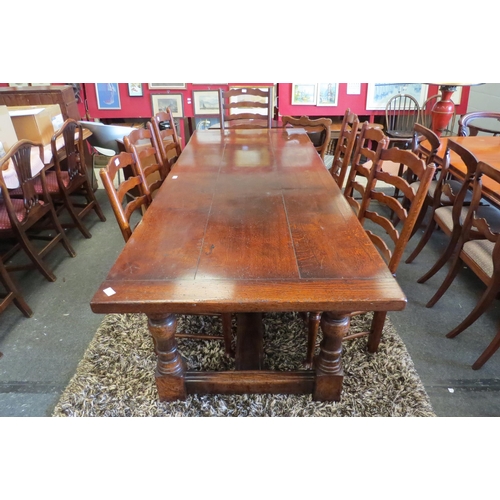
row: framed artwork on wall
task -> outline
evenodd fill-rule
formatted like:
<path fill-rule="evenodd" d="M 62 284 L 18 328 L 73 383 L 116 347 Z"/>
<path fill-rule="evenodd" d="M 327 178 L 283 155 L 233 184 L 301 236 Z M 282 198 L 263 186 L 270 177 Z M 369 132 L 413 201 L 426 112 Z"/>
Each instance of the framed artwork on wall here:
<path fill-rule="evenodd" d="M 148 88 L 151 89 L 185 89 L 186 87 L 186 83 L 148 83 Z"/>
<path fill-rule="evenodd" d="M 317 83 L 292 83 L 292 105 L 316 105 Z"/>
<path fill-rule="evenodd" d="M 97 103 L 98 109 L 112 110 L 113 109 L 121 109 L 119 90 L 118 83 L 95 83 L 96 91 Z"/>
<path fill-rule="evenodd" d="M 128 90 L 129 96 L 143 96 L 143 94 L 142 83 L 128 83 Z"/>
<path fill-rule="evenodd" d="M 338 83 L 317 83 L 317 99 L 316 106 L 338 106 Z"/>
<path fill-rule="evenodd" d="M 195 115 L 219 115 L 219 92 L 216 90 L 194 90 L 193 93 L 193 107 Z"/>
<path fill-rule="evenodd" d="M 426 99 L 428 86 L 422 83 L 369 83 L 368 86 L 366 108 L 368 110 L 385 110 L 388 102 L 392 97 L 398 94 L 409 94 L 416 98 L 421 107 Z"/>
<path fill-rule="evenodd" d="M 166 111 L 169 107 L 171 110 L 174 118 L 183 118 L 183 103 L 182 94 L 151 94 L 153 115 L 161 111 Z"/>

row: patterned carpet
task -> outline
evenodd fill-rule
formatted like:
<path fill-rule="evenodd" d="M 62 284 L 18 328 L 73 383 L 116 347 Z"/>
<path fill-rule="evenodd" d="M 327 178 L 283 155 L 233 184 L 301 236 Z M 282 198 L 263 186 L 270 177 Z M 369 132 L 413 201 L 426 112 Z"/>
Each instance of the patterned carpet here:
<path fill-rule="evenodd" d="M 359 417 L 382 416 L 435 416 L 428 397 L 403 342 L 387 318 L 379 353 L 369 354 L 366 350 L 366 337 L 344 343 L 343 362 L 345 377 L 341 401 L 336 403 L 321 403 L 312 401 L 311 395 L 245 395 L 225 396 L 221 395 L 189 396 L 186 401 L 163 403 L 158 400 L 154 378 L 156 359 L 145 316 L 136 314 L 106 316 L 78 367 L 76 373 L 56 405 L 53 416 L 130 416 L 134 417 L 159 416 L 288 416 L 296 417 L 315 416 L 329 417 L 338 416 Z M 303 321 L 294 313 L 265 314 L 265 363 L 268 369 L 292 370 L 301 369 L 306 350 L 306 336 Z M 222 342 L 178 339 L 179 348 L 190 369 L 219 370 L 232 369 L 234 361 L 224 356 Z M 221 334 L 220 317 L 205 317 L 181 316 L 177 327 L 182 330 Z M 371 314 L 354 317 L 351 323 L 351 331 L 367 331 Z"/>

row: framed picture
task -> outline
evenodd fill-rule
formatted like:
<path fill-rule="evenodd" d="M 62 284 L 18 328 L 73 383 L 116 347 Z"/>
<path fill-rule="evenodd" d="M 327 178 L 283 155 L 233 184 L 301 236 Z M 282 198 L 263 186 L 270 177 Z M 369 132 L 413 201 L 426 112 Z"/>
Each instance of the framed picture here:
<path fill-rule="evenodd" d="M 219 93 L 216 89 L 215 91 L 210 90 L 201 90 L 197 91 L 193 91 L 193 99 L 194 115 L 219 115 Z"/>
<path fill-rule="evenodd" d="M 11 87 L 14 87 L 29 86 L 29 83 L 9 83 L 10 88 Z"/>
<path fill-rule="evenodd" d="M 195 117 L 195 122 L 196 130 L 207 130 L 211 128 L 220 128 L 220 120 L 219 116 L 205 116 L 203 117 Z"/>
<path fill-rule="evenodd" d="M 179 118 L 183 117 L 183 103 L 182 94 L 151 94 L 153 115 L 161 111 L 166 111 L 167 107 L 171 109 L 174 118 Z"/>
<path fill-rule="evenodd" d="M 30 83 L 31 86 L 50 86 L 50 83 Z"/>
<path fill-rule="evenodd" d="M 95 83 L 96 90 L 97 102 L 98 109 L 104 109 L 108 110 L 117 109 L 121 109 L 118 83 Z"/>
<path fill-rule="evenodd" d="M 292 83 L 292 105 L 316 105 L 317 85 L 316 83 Z"/>
<path fill-rule="evenodd" d="M 428 88 L 426 84 L 420 83 L 369 83 L 368 86 L 366 110 L 385 110 L 388 101 L 394 96 L 398 94 L 409 94 L 416 98 L 420 106 L 422 106 L 427 95 Z"/>
<path fill-rule="evenodd" d="M 129 96 L 143 96 L 143 94 L 142 83 L 128 83 L 128 90 Z"/>
<path fill-rule="evenodd" d="M 148 83 L 148 88 L 151 89 L 185 89 L 186 87 L 186 83 Z"/>
<path fill-rule="evenodd" d="M 338 106 L 338 83 L 317 83 L 317 99 L 316 106 Z"/>

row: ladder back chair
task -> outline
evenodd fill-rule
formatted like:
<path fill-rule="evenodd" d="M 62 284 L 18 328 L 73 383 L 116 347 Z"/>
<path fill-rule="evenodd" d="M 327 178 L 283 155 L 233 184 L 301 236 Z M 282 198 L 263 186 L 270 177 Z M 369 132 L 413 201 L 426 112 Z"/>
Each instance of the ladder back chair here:
<path fill-rule="evenodd" d="M 247 129 L 264 128 L 272 128 L 273 107 L 273 88 L 269 87 L 265 89 L 245 87 L 226 90 L 219 89 L 219 94 L 220 126 L 222 130 L 229 128 Z"/>
<path fill-rule="evenodd" d="M 464 264 L 470 268 L 481 280 L 486 285 L 486 289 L 474 308 L 463 321 L 446 335 L 447 338 L 454 338 L 474 323 L 489 307 L 498 296 L 500 289 L 500 210 L 490 207 L 491 211 L 496 211 L 495 216 L 487 219 L 481 215 L 482 183 L 486 177 L 500 184 L 500 171 L 486 163 L 479 161 L 473 185 L 473 196 L 463 227 L 459 242 L 454 252 L 452 262 L 447 275 L 440 288 L 440 297 L 448 289 Z M 493 340 L 474 363 L 471 367 L 476 370 L 482 367 L 487 360 L 493 355 L 500 346 L 500 331 L 497 332 Z"/>
<path fill-rule="evenodd" d="M 163 165 L 164 169 L 167 175 L 182 152 L 181 144 L 177 132 L 174 119 L 170 108 L 167 108 L 167 112 L 160 112 L 153 116 L 151 121 L 151 125 L 153 132 L 153 137 L 157 145 Z"/>
<path fill-rule="evenodd" d="M 324 118 L 312 119 L 306 116 L 296 118 L 286 115 L 282 117 L 283 127 L 287 127 L 288 126 L 302 128 L 306 131 L 314 146 L 323 161 L 324 161 L 324 156 L 328 145 L 330 141 L 331 133 L 330 127 L 332 123 L 332 120 L 328 118 Z"/>
<path fill-rule="evenodd" d="M 124 143 L 126 151 L 131 154 L 137 167 L 137 171 L 139 172 L 143 182 L 142 186 L 145 194 L 148 199 L 148 206 L 151 202 L 154 194 L 161 186 L 168 173 L 164 167 L 151 126 L 146 129 L 135 129 L 129 135 L 124 137 Z"/>
<path fill-rule="evenodd" d="M 388 101 L 385 112 L 386 122 L 386 135 L 390 137 L 392 142 L 396 143 L 399 148 L 407 149 L 412 141 L 413 135 L 414 125 L 419 122 L 420 116 L 420 107 L 416 98 L 407 94 L 397 94 Z"/>
<path fill-rule="evenodd" d="M 478 134 L 495 136 L 500 135 L 500 113 L 490 112 L 471 112 L 463 115 L 459 120 L 459 127 L 458 136 L 477 136 Z M 491 128 L 486 124 L 491 122 Z M 475 120 L 476 124 L 472 124 Z"/>
<path fill-rule="evenodd" d="M 371 168 L 378 158 L 382 149 L 387 149 L 390 141 L 381 129 L 372 126 L 367 121 L 363 125 L 357 140 L 351 166 L 344 190 L 344 196 L 357 215 L 359 213 L 360 203 L 363 197 L 366 183 L 369 177 Z M 364 183 L 359 182 L 359 177 L 364 178 Z M 363 158 L 367 160 L 362 162 Z"/>
<path fill-rule="evenodd" d="M 367 235 L 385 260 L 391 273 L 395 275 L 398 266 L 410 237 L 427 192 L 428 187 L 433 177 L 435 169 L 434 165 L 427 165 L 411 151 L 390 148 L 380 150 L 371 169 L 358 215 L 358 218 L 365 228 Z M 382 311 L 374 312 L 370 331 L 357 333 L 345 336 L 343 340 L 349 340 L 368 335 L 368 350 L 375 353 L 378 349 L 387 312 Z M 420 186 L 415 194 L 405 179 L 382 170 L 382 162 L 388 160 L 402 164 L 420 180 Z M 308 357 L 306 361 L 307 367 L 311 364 L 321 315 L 319 312 L 309 313 L 308 348 Z M 398 199 L 388 195 L 377 185 L 379 180 L 386 185 L 383 189 L 388 190 L 387 185 L 397 187 L 410 203 L 406 209 Z M 387 234 L 392 251 L 383 238 L 371 230 L 371 228 L 378 226 L 382 234 Z M 395 226 L 388 217 L 389 210 L 397 215 L 397 222 Z M 371 205 L 372 201 L 379 205 L 378 212 L 374 211 Z M 370 222 L 370 229 L 365 226 Z"/>
<path fill-rule="evenodd" d="M 446 248 L 428 272 L 418 279 L 418 283 L 424 283 L 438 272 L 450 259 L 457 246 L 472 199 L 471 187 L 476 173 L 478 162 L 475 156 L 467 149 L 452 140 L 448 140 L 448 146 L 446 156 L 446 162 L 449 166 L 451 152 L 458 156 L 466 166 L 466 173 L 463 180 L 457 184 L 446 179 L 449 168 L 445 165 L 442 170 L 436 192 L 436 197 L 447 197 L 449 202 L 435 209 L 433 216 L 419 246 L 423 247 L 429 239 L 436 225 L 448 236 L 449 240 Z M 477 212 L 480 216 L 493 221 L 498 211 L 486 203 L 481 202 Z M 430 308 L 436 303 L 442 294 L 439 289 L 425 306 Z"/>
<path fill-rule="evenodd" d="M 336 145 L 335 152 L 330 172 L 338 186 L 342 189 L 344 182 L 351 159 L 359 127 L 359 120 L 357 115 L 351 112 L 348 108 L 345 112 L 340 131 L 338 140 Z"/>
<path fill-rule="evenodd" d="M 2 199 L 0 206 L 0 238 L 12 239 L 19 243 L 3 256 L 5 262 L 22 248 L 32 262 L 32 265 L 7 265 L 7 270 L 12 271 L 36 267 L 48 281 L 56 281 L 56 277 L 42 259 L 47 253 L 55 248 L 57 244 L 61 243 L 72 258 L 76 255 L 58 219 L 50 196 L 45 177 L 45 172 L 43 168 L 37 176 L 38 181 L 33 177 L 31 167 L 31 155 L 33 149 L 43 163 L 44 150 L 42 145 L 26 140 L 21 140 L 16 143 L 0 161 L 0 184 Z M 12 198 L 1 173 L 7 166 L 10 161 L 13 165 L 19 182 L 22 198 Z M 42 248 L 34 244 L 33 240 L 48 241 Z M 55 235 L 44 235 L 45 230 L 55 231 Z M 37 185 L 41 186 L 41 193 L 37 192 Z"/>
<path fill-rule="evenodd" d="M 149 203 L 147 195 L 132 196 L 131 200 L 127 202 L 127 195 L 132 192 L 135 188 L 142 190 L 142 177 L 138 171 L 132 155 L 128 153 L 123 152 L 109 159 L 107 166 L 100 170 L 100 176 L 109 199 L 110 203 L 124 239 L 127 243 L 132 233 L 132 228 L 129 221 L 136 210 L 148 209 Z M 124 172 L 124 169 L 130 169 L 134 174 L 123 181 L 115 189 L 115 179 L 120 171 Z"/>

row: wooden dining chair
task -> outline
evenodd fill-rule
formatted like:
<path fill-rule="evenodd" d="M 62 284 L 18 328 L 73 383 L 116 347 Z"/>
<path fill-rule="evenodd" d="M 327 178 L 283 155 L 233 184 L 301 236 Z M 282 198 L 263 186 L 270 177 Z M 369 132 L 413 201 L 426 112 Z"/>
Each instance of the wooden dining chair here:
<path fill-rule="evenodd" d="M 438 291 L 436 301 L 443 295 L 453 282 L 464 264 L 476 274 L 483 282 L 487 288 L 473 309 L 463 321 L 446 335 L 447 338 L 454 338 L 474 323 L 489 307 L 498 296 L 500 289 L 500 209 L 488 207 L 489 217 L 485 219 L 480 203 L 482 199 L 482 187 L 484 180 L 488 178 L 495 182 L 500 183 L 500 171 L 486 163 L 479 161 L 474 179 L 472 200 L 463 225 L 463 230 L 460 235 L 459 241 L 455 248 L 449 270 L 443 282 Z M 474 363 L 471 367 L 476 370 L 482 367 L 487 360 L 493 355 L 500 346 L 500 331 L 498 331 L 493 340 Z"/>
<path fill-rule="evenodd" d="M 132 233 L 132 228 L 130 224 L 130 220 L 135 211 L 145 209 L 149 206 L 149 200 L 143 190 L 143 181 L 131 154 L 123 152 L 110 158 L 105 168 L 100 169 L 100 176 L 125 242 L 128 241 Z M 115 181 L 118 173 L 126 170 L 130 169 L 134 175 L 130 176 L 122 182 L 115 188 Z M 135 190 L 139 190 L 140 194 L 135 194 L 129 198 L 126 196 Z"/>
<path fill-rule="evenodd" d="M 387 149 L 389 144 L 389 140 L 381 128 L 371 126 L 370 122 L 365 122 L 362 127 L 358 137 L 344 191 L 344 196 L 357 215 L 359 213 L 360 203 L 364 195 L 366 183 L 368 182 L 370 171 L 375 162 L 379 156 L 382 149 Z M 359 182 L 361 177 L 364 182 Z"/>
<path fill-rule="evenodd" d="M 135 129 L 129 135 L 124 137 L 125 151 L 132 155 L 136 166 L 142 178 L 144 193 L 148 199 L 148 204 L 151 203 L 154 194 L 161 186 L 168 173 L 163 164 L 160 152 L 151 126 L 149 121 L 148 128 Z"/>
<path fill-rule="evenodd" d="M 386 134 L 397 147 L 405 149 L 409 148 L 413 137 L 414 125 L 419 122 L 420 116 L 420 107 L 416 98 L 408 94 L 397 94 L 388 101 L 385 111 L 386 123 Z"/>
<path fill-rule="evenodd" d="M 500 134 L 500 113 L 479 111 L 480 112 L 472 112 L 462 115 L 459 121 L 459 127 L 458 136 L 467 136 L 488 135 L 496 136 Z M 488 126 L 490 122 L 492 125 Z"/>
<path fill-rule="evenodd" d="M 227 90 L 219 89 L 219 106 L 220 126 L 222 130 L 229 128 L 243 129 L 272 128 L 273 108 L 273 87 L 262 88 L 242 87 Z"/>
<path fill-rule="evenodd" d="M 177 132 L 174 119 L 170 108 L 167 108 L 167 111 L 163 112 L 159 112 L 154 115 L 151 120 L 151 127 L 153 131 L 153 137 L 156 142 L 156 146 L 160 153 L 161 159 L 163 163 L 163 167 L 167 174 L 168 174 L 182 152 L 182 147 Z"/>
<path fill-rule="evenodd" d="M 63 227 L 77 227 L 85 238 L 91 238 L 91 233 L 85 225 L 83 219 L 90 211 L 94 211 L 102 222 L 106 221 L 104 214 L 95 196 L 89 173 L 86 166 L 82 126 L 76 121 L 72 119 L 67 119 L 62 126 L 53 136 L 51 140 L 51 146 L 54 163 L 54 171 L 46 171 L 46 178 L 47 186 L 57 212 L 65 208 L 73 221 L 73 225 L 63 225 Z M 58 148 L 58 138 L 63 138 L 64 160 L 61 160 Z"/>
<path fill-rule="evenodd" d="M 32 317 L 33 312 L 14 283 L 3 263 L 2 257 L 0 260 L 0 280 L 6 292 L 0 294 L 0 313 L 4 311 L 8 306 L 12 301 L 26 317 Z M 0 212 L 1 214 L 1 207 Z"/>
<path fill-rule="evenodd" d="M 331 133 L 330 127 L 332 123 L 332 120 L 328 118 L 322 118 L 312 119 L 306 116 L 301 116 L 300 118 L 284 115 L 282 118 L 283 127 L 303 128 L 306 132 L 322 160 L 324 161 L 324 156 L 328 145 L 330 141 Z"/>
<path fill-rule="evenodd" d="M 60 242 L 72 258 L 76 255 L 57 217 L 48 189 L 44 169 L 37 176 L 37 180 L 33 177 L 31 167 L 31 159 L 32 149 L 43 162 L 44 155 L 43 145 L 26 140 L 21 140 L 14 145 L 0 161 L 0 173 L 11 161 L 18 179 L 23 198 L 12 198 L 1 174 L 0 184 L 3 201 L 0 206 L 0 238 L 13 239 L 18 243 L 3 257 L 5 262 L 22 248 L 32 262 L 32 265 L 8 265 L 6 270 L 20 270 L 35 266 L 48 281 L 56 281 L 56 277 L 43 260 L 42 258 Z M 42 248 L 34 244 L 34 240 L 48 241 Z M 47 229 L 51 234 L 45 235 Z"/>
<path fill-rule="evenodd" d="M 475 156 L 468 150 L 456 142 L 449 140 L 446 156 L 446 164 L 442 169 L 435 196 L 442 200 L 443 195 L 450 201 L 435 209 L 432 217 L 419 245 L 423 248 L 437 225 L 449 238 L 448 245 L 428 272 L 418 279 L 418 283 L 424 283 L 438 272 L 450 259 L 457 245 L 463 229 L 463 225 L 472 199 L 471 188 L 477 168 L 478 162 Z M 450 157 L 451 152 L 457 155 L 466 167 L 466 174 L 461 181 L 454 180 L 453 184 L 448 178 Z M 495 216 L 496 210 L 486 203 L 481 203 L 478 212 L 482 217 L 491 218 Z M 437 291 L 425 307 L 432 307 L 437 301 L 439 296 Z"/>
<path fill-rule="evenodd" d="M 336 146 L 331 168 L 329 170 L 337 185 L 342 189 L 347 171 L 349 166 L 357 135 L 359 126 L 359 120 L 357 115 L 350 112 L 350 109 L 347 109 L 344 114 L 338 140 Z"/>
<path fill-rule="evenodd" d="M 386 149 L 380 148 L 374 159 L 374 163 L 371 169 L 359 211 L 358 218 L 365 227 L 367 235 L 385 260 L 391 273 L 395 276 L 399 264 L 406 246 L 410 238 L 435 170 L 434 164 L 428 165 L 411 151 L 394 148 Z M 345 341 L 368 335 L 368 350 L 375 353 L 378 349 L 387 312 L 377 310 L 373 315 L 370 331 L 351 334 L 344 337 Z M 309 313 L 308 344 L 305 366 L 312 366 L 317 334 L 322 313 L 316 311 Z M 420 180 L 420 186 L 415 194 L 406 179 L 382 170 L 383 161 L 391 161 L 402 164 Z M 393 186 L 398 188 L 409 202 L 409 206 L 404 207 L 398 199 L 387 193 Z M 398 218 L 395 225 L 390 218 L 389 212 L 394 212 Z M 374 232 L 377 225 L 380 231 Z"/>

